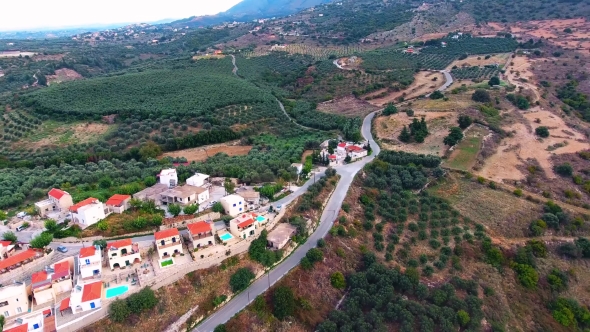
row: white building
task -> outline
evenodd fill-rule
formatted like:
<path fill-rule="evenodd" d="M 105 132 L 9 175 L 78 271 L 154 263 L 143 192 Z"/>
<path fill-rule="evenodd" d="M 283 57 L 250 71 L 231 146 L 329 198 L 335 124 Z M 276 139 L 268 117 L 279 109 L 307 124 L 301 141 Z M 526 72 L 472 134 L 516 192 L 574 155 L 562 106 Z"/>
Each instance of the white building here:
<path fill-rule="evenodd" d="M 81 248 L 78 257 L 78 271 L 79 277 L 83 280 L 100 279 L 102 272 L 102 258 L 100 246 L 92 246 L 88 247 Z"/>
<path fill-rule="evenodd" d="M 12 316 L 19 315 L 19 314 L 28 312 L 29 308 L 29 303 L 27 290 L 25 284 L 17 282 L 16 283 L 7 285 L 0 288 L 0 313 L 7 319 Z"/>
<path fill-rule="evenodd" d="M 200 204 L 209 199 L 209 191 L 207 188 L 191 186 L 190 184 L 182 186 L 171 188 L 165 191 L 160 194 L 160 202 L 165 205 L 172 204 L 176 204 L 187 205 L 196 203 Z"/>
<path fill-rule="evenodd" d="M 67 192 L 60 190 L 61 189 L 52 188 L 48 193 L 48 199 L 35 203 L 35 207 L 39 214 L 42 218 L 46 217 L 49 213 L 58 211 L 56 212 L 66 211 L 73 205 L 73 201 L 71 195 Z"/>
<path fill-rule="evenodd" d="M 347 147 L 348 155 L 351 159 L 351 161 L 354 161 L 362 158 L 367 156 L 368 152 L 368 151 L 360 147 L 354 145 L 350 145 L 352 146 Z"/>
<path fill-rule="evenodd" d="M 109 265 L 112 271 L 117 267 L 120 268 L 128 266 L 132 266 L 133 264 L 141 262 L 141 258 L 138 243 L 133 243 L 131 238 L 129 238 L 107 243 L 107 256 L 109 261 Z"/>
<path fill-rule="evenodd" d="M 163 169 L 158 175 L 161 184 L 164 184 L 171 188 L 171 187 L 175 187 L 178 183 L 178 179 L 176 169 Z"/>
<path fill-rule="evenodd" d="M 70 298 L 70 308 L 74 314 L 90 310 L 97 309 L 102 307 L 102 303 L 101 299 L 102 295 L 103 285 L 102 281 L 97 281 L 92 283 L 82 284 L 77 284 L 73 289 Z"/>
<path fill-rule="evenodd" d="M 349 145 L 345 142 L 342 142 L 337 145 L 337 152 L 345 154 L 346 152 L 346 147 Z"/>
<path fill-rule="evenodd" d="M 193 244 L 193 249 L 206 247 L 215 245 L 215 240 L 213 230 L 213 224 L 204 221 L 200 221 L 195 223 L 189 224 L 187 226 L 189 234 Z"/>
<path fill-rule="evenodd" d="M 200 187 L 205 185 L 207 182 L 208 177 L 209 179 L 209 175 L 204 174 L 200 173 L 196 173 L 196 174 L 190 177 L 186 180 L 186 184 L 192 186 Z"/>
<path fill-rule="evenodd" d="M 179 254 L 183 252 L 181 238 L 178 229 L 174 228 L 169 229 L 157 232 L 154 235 L 156 245 L 159 258 L 162 259 L 171 257 L 174 254 Z"/>
<path fill-rule="evenodd" d="M 102 202 L 95 198 L 90 197 L 70 207 L 69 209 L 72 215 L 72 221 L 80 224 L 86 227 L 92 225 L 105 218 L 110 212 L 107 207 L 104 206 Z"/>
<path fill-rule="evenodd" d="M 238 238 L 243 239 L 256 235 L 256 223 L 253 216 L 250 214 L 243 214 L 231 220 L 230 221 L 230 230 L 231 234 Z"/>
<path fill-rule="evenodd" d="M 234 217 L 245 211 L 245 205 L 244 198 L 236 194 L 232 194 L 221 198 L 220 202 L 224 209 L 226 214 Z"/>

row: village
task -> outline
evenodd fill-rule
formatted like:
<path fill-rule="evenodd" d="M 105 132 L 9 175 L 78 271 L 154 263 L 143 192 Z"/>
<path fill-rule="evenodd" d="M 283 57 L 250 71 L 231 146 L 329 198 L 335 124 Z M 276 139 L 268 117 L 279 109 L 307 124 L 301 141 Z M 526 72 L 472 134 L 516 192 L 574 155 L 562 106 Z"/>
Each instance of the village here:
<path fill-rule="evenodd" d="M 240 184 L 234 179 L 212 178 L 208 174 L 197 173 L 180 183 L 175 168 L 161 169 L 157 183 L 131 195 L 115 194 L 104 202 L 92 196 L 76 203 L 67 191 L 52 187 L 47 194 L 47 198 L 35 203 L 36 216 L 19 213 L 7 226 L 19 232 L 31 224 L 42 224 L 44 220 L 54 220 L 59 224 L 76 225 L 82 229 L 95 225 L 112 215 L 128 213 L 137 204 L 148 201 L 164 212 L 165 220 L 152 235 L 117 237 L 110 239 L 98 237 L 78 239 L 58 239 L 44 248 L 34 248 L 24 241 L 0 241 L 0 301 L 5 319 L 4 331 L 73 331 L 84 326 L 86 317 L 100 311 L 104 316 L 109 304 L 114 300 L 137 292 L 144 287 L 157 288 L 172 282 L 192 271 L 220 264 L 226 257 L 246 252 L 252 240 L 256 239 L 263 230 L 267 230 L 267 248 L 273 250 L 281 249 L 288 253 L 296 248 L 297 244 L 290 240 L 297 234 L 297 228 L 289 223 L 279 222 L 289 204 L 311 184 L 325 173 L 326 166 L 335 167 L 358 161 L 369 154 L 366 142 L 358 143 L 330 140 L 321 144 L 322 165 L 309 170 L 309 164 L 297 163 L 291 164 L 302 186 L 291 184 L 282 188 L 272 199 L 261 195 L 259 186 Z M 172 205 L 196 207 L 194 214 L 172 215 L 168 209 Z M 308 218 L 306 230 L 309 234 L 315 227 L 315 222 Z M 234 180 L 231 192 L 223 185 Z"/>

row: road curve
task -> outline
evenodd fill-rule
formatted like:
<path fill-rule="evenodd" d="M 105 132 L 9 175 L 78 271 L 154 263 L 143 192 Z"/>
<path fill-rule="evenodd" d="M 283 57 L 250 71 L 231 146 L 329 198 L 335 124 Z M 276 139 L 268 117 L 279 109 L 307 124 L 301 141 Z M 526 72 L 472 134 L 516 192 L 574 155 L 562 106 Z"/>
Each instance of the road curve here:
<path fill-rule="evenodd" d="M 292 254 L 279 264 L 266 275 L 257 280 L 244 291 L 239 294 L 224 306 L 210 316 L 197 326 L 193 331 L 198 332 L 208 332 L 213 331 L 216 326 L 224 323 L 247 306 L 257 296 L 263 293 L 284 276 L 292 269 L 298 265 L 309 249 L 315 247 L 318 240 L 326 235 L 332 226 L 340 209 L 344 199 L 356 173 L 364 167 L 367 163 L 371 162 L 380 151 L 379 147 L 373 139 L 371 132 L 371 126 L 372 120 L 376 112 L 372 112 L 364 118 L 361 133 L 368 140 L 373 152 L 371 155 L 357 162 L 336 168 L 337 172 L 341 177 L 333 194 L 327 204 L 321 216 L 319 226 L 306 242 L 295 250 Z"/>
<path fill-rule="evenodd" d="M 439 71 L 444 74 L 446 82 L 441 87 L 436 90 L 440 91 L 443 91 L 447 89 L 453 83 L 453 79 L 449 71 L 445 70 Z"/>

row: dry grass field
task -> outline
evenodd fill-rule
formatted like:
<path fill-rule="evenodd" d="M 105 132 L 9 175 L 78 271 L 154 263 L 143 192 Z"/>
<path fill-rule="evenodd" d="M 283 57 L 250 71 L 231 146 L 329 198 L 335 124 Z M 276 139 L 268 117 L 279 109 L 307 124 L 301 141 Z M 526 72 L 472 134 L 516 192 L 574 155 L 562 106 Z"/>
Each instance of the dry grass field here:
<path fill-rule="evenodd" d="M 212 145 L 203 147 L 193 148 L 164 153 L 161 157 L 167 156 L 175 158 L 178 157 L 185 157 L 188 162 L 197 161 L 195 162 L 203 161 L 212 156 L 218 153 L 224 153 L 230 156 L 236 156 L 247 155 L 252 148 L 252 146 L 248 146 L 234 145 L 238 142 L 231 142 L 233 143 L 228 143 Z"/>
<path fill-rule="evenodd" d="M 409 99 L 428 94 L 434 91 L 444 84 L 445 80 L 443 74 L 439 72 L 421 71 L 414 76 L 414 81 L 407 89 L 390 93 L 384 97 L 368 100 L 369 103 L 378 106 L 382 106 L 391 102 L 396 102 L 399 97 L 404 97 L 404 99 Z M 363 96 L 363 98 L 374 96 L 386 91 L 386 89 L 381 89 L 367 95 Z"/>

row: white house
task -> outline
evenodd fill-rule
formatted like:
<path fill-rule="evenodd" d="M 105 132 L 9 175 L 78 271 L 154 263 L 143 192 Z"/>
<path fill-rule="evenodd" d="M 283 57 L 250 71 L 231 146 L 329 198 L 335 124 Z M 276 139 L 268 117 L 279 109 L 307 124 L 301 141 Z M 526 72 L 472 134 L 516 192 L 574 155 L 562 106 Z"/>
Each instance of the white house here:
<path fill-rule="evenodd" d="M 28 312 L 29 308 L 29 301 L 26 286 L 24 283 L 17 282 L 15 283 L 0 287 L 0 314 L 4 315 L 6 319 L 13 316 Z"/>
<path fill-rule="evenodd" d="M 100 246 L 91 246 L 87 247 L 81 248 L 78 257 L 78 271 L 79 275 L 82 280 L 88 280 L 97 278 L 100 279 L 102 272 L 102 258 Z"/>
<path fill-rule="evenodd" d="M 346 153 L 347 142 L 346 144 L 346 142 L 342 142 L 337 145 L 337 152 L 342 153 Z"/>
<path fill-rule="evenodd" d="M 187 205 L 196 203 L 200 204 L 209 199 L 209 191 L 207 188 L 191 186 L 190 184 L 182 186 L 171 188 L 165 191 L 160 194 L 160 202 L 165 205 L 172 204 L 176 204 Z"/>
<path fill-rule="evenodd" d="M 230 232 L 236 237 L 241 239 L 245 239 L 252 236 L 256 235 L 255 228 L 256 230 L 256 224 L 254 219 L 251 214 L 243 214 L 231 220 L 230 221 Z"/>
<path fill-rule="evenodd" d="M 347 147 L 348 155 L 351 159 L 352 161 L 357 160 L 361 158 L 366 157 L 368 153 L 368 151 L 360 147 L 354 145 L 350 145 L 352 146 Z"/>
<path fill-rule="evenodd" d="M 131 199 L 130 195 L 115 194 L 107 200 L 105 204 L 109 210 L 115 213 L 122 214 L 125 210 L 129 209 L 130 205 L 129 203 Z"/>
<path fill-rule="evenodd" d="M 190 177 L 186 180 L 186 184 L 192 186 L 200 187 L 205 185 L 207 180 L 210 176 L 205 174 L 200 173 L 196 173 L 196 174 Z"/>
<path fill-rule="evenodd" d="M 70 207 L 69 209 L 72 215 L 72 220 L 76 223 L 78 223 L 86 227 L 92 225 L 105 218 L 107 214 L 111 211 L 106 207 L 98 199 L 90 197 Z"/>
<path fill-rule="evenodd" d="M 171 188 L 171 187 L 175 187 L 178 183 L 178 179 L 176 169 L 163 169 L 158 175 L 161 184 L 164 184 Z"/>
<path fill-rule="evenodd" d="M 181 238 L 178 229 L 174 228 L 163 230 L 164 231 L 155 232 L 154 236 L 158 254 L 159 258 L 162 259 L 167 258 L 174 254 L 179 254 L 183 252 Z"/>
<path fill-rule="evenodd" d="M 90 310 L 97 309 L 102 307 L 102 303 L 101 299 L 102 295 L 103 285 L 102 281 L 98 281 L 90 283 L 84 284 L 79 284 L 74 287 L 71 294 L 70 299 L 70 308 L 74 314 Z"/>
<path fill-rule="evenodd" d="M 200 222 L 192 223 L 187 225 L 188 231 L 193 244 L 193 248 L 201 248 L 215 245 L 215 240 L 213 230 L 213 224 L 202 221 L 198 221 Z"/>
<path fill-rule="evenodd" d="M 221 198 L 220 202 L 224 209 L 226 214 L 234 217 L 245 211 L 245 205 L 244 198 L 236 194 L 232 194 Z"/>
<path fill-rule="evenodd" d="M 297 170 L 297 174 L 301 174 L 303 169 L 303 164 L 299 163 L 292 163 L 291 166 L 292 167 L 296 169 Z"/>
<path fill-rule="evenodd" d="M 112 271 L 116 267 L 120 268 L 128 266 L 132 266 L 133 264 L 141 262 L 141 258 L 138 243 L 133 243 L 130 238 L 107 243 L 107 256 L 109 261 L 109 265 Z"/>

